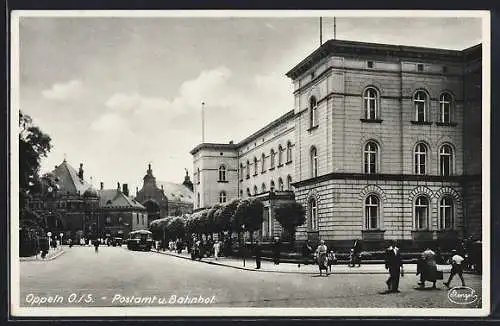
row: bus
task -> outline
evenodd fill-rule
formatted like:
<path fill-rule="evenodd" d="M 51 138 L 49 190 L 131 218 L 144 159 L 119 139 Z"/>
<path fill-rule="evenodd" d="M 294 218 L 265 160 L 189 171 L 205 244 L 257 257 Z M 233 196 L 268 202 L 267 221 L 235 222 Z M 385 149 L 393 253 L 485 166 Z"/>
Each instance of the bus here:
<path fill-rule="evenodd" d="M 130 250 L 139 250 L 150 251 L 153 245 L 153 243 L 152 232 L 151 232 L 147 230 L 139 230 L 135 231 L 129 232 L 129 236 L 127 240 L 127 248 Z"/>

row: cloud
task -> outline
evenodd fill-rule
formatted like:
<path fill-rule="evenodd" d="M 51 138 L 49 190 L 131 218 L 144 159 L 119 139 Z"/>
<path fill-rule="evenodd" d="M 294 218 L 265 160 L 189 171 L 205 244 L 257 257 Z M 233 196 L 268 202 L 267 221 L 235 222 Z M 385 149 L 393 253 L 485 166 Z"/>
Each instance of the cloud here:
<path fill-rule="evenodd" d="M 58 83 L 54 84 L 51 88 L 42 91 L 42 96 L 47 99 L 61 101 L 72 99 L 80 97 L 83 92 L 83 83 L 79 80 L 70 80 L 69 82 L 63 83 Z"/>
<path fill-rule="evenodd" d="M 124 118 L 118 114 L 114 113 L 106 113 L 101 116 L 98 120 L 94 121 L 90 126 L 91 129 L 95 131 L 104 131 L 108 133 L 114 133 L 121 132 L 128 129 L 129 125 L 128 121 Z"/>

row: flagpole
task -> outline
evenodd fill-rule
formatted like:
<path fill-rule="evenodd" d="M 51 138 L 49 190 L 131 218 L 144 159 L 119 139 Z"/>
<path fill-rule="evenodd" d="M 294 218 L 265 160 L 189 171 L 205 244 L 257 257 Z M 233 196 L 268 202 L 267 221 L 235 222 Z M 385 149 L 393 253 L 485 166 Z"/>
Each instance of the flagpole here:
<path fill-rule="evenodd" d="M 322 44 L 322 17 L 320 17 L 320 23 L 319 21 L 320 27 L 319 25 L 320 35 L 320 47 Z"/>
<path fill-rule="evenodd" d="M 336 17 L 334 17 L 334 40 L 336 40 Z"/>
<path fill-rule="evenodd" d="M 202 117 L 202 143 L 206 142 L 205 141 L 205 112 L 204 106 L 205 108 L 205 102 L 203 102 L 201 103 L 202 107 L 202 111 L 201 109 Z"/>

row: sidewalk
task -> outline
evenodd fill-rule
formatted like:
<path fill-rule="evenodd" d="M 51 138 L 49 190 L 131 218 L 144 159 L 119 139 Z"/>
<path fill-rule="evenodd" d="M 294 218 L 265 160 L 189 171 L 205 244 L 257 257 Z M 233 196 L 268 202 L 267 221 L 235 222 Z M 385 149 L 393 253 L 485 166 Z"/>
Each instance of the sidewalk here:
<path fill-rule="evenodd" d="M 255 269 L 255 260 L 253 257 L 246 259 L 244 267 L 243 264 L 243 260 L 238 258 L 226 257 L 221 257 L 217 260 L 212 257 L 208 258 L 204 258 L 200 261 L 196 260 L 198 262 L 244 270 L 259 272 L 287 273 L 292 274 L 308 274 L 312 275 L 319 274 L 319 270 L 317 265 L 302 265 L 298 268 L 298 264 L 288 263 L 281 263 L 277 265 L 270 261 L 263 260 L 261 264 L 261 269 L 259 270 Z M 350 267 L 345 264 L 332 266 L 332 274 L 386 274 L 388 273 L 383 264 L 363 264 L 359 267 Z M 158 253 L 185 259 L 192 260 L 185 250 L 180 254 L 170 251 L 159 251 Z M 405 273 L 416 274 L 416 264 L 405 264 L 404 269 Z M 438 269 L 448 274 L 451 269 L 451 265 L 438 265 Z M 152 250 L 152 252 L 157 252 L 156 250 Z"/>
<path fill-rule="evenodd" d="M 65 252 L 61 246 L 59 246 L 55 249 L 51 248 L 47 254 L 45 258 L 41 258 L 41 254 L 39 253 L 38 255 L 29 257 L 20 257 L 20 261 L 48 261 L 53 260 L 65 253 Z"/>

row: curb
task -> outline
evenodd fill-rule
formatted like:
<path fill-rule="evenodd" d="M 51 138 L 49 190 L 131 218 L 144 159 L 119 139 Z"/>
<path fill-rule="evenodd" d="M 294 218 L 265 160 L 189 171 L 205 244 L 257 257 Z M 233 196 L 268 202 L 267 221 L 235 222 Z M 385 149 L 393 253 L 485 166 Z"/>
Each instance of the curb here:
<path fill-rule="evenodd" d="M 166 252 L 161 252 L 151 251 L 157 253 L 166 255 L 177 258 L 189 260 L 195 262 L 199 262 L 207 264 L 221 266 L 236 269 L 255 272 L 268 273 L 291 274 L 314 275 L 320 274 L 317 272 L 311 272 L 289 271 L 281 271 L 265 270 L 259 269 L 259 270 L 251 268 L 234 266 L 226 264 L 211 261 L 197 260 L 193 260 L 189 257 L 187 257 L 176 255 Z M 331 274 L 387 274 L 387 271 L 355 271 L 357 272 L 351 271 L 336 271 L 333 266 Z"/>
<path fill-rule="evenodd" d="M 26 259 L 20 258 L 20 261 L 23 262 L 37 262 L 50 261 L 55 259 L 65 253 L 65 251 L 61 249 L 60 251 L 48 258 L 42 259 L 43 258 L 38 258 L 38 254 L 35 259 Z M 27 258 L 29 257 L 25 257 L 23 258 Z M 30 256 L 29 258 L 31 258 Z"/>

